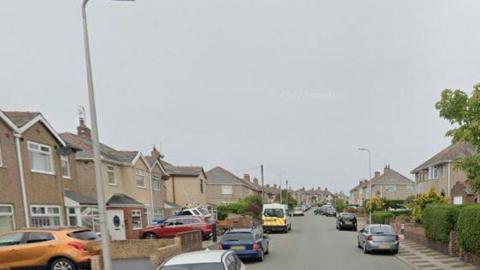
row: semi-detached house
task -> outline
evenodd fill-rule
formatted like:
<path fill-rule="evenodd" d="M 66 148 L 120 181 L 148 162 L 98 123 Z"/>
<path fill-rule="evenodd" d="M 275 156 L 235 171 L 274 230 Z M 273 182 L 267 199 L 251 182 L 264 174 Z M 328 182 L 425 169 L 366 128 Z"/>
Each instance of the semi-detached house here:
<path fill-rule="evenodd" d="M 26 227 L 37 227 L 60 226 L 66 225 L 66 216 L 64 206 L 64 181 L 77 178 L 76 172 L 72 170 L 70 164 L 73 159 L 74 152 L 57 133 L 40 112 L 22 112 L 0 111 L 0 232 Z"/>

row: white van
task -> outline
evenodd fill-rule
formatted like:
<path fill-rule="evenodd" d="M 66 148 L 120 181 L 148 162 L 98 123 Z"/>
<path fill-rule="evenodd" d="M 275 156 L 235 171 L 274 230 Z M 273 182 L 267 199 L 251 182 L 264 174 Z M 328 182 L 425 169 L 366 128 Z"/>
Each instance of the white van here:
<path fill-rule="evenodd" d="M 262 223 L 264 232 L 277 231 L 282 231 L 287 234 L 291 230 L 292 226 L 290 213 L 287 205 L 275 203 L 273 204 L 264 204 L 263 208 L 262 217 Z"/>

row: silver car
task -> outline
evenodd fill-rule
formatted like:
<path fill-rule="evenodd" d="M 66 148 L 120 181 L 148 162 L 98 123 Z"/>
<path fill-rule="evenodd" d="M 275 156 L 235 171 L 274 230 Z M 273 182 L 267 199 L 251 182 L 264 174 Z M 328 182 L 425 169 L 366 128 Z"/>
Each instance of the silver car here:
<path fill-rule="evenodd" d="M 399 249 L 399 237 L 390 225 L 376 224 L 371 224 L 373 225 L 368 225 L 363 229 L 359 231 L 357 239 L 358 243 L 357 242 L 358 248 L 362 248 L 364 253 L 367 253 L 375 251 L 389 251 L 393 254 L 397 254 Z"/>

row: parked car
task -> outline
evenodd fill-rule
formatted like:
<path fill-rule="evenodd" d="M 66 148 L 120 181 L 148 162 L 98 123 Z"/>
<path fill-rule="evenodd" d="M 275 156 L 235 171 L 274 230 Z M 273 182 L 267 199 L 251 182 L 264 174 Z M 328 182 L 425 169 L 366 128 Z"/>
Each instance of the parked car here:
<path fill-rule="evenodd" d="M 296 206 L 293 211 L 293 216 L 304 216 L 304 212 L 305 213 L 304 207 L 300 206 Z"/>
<path fill-rule="evenodd" d="M 188 253 L 184 253 L 173 257 L 164 262 L 157 270 L 226 270 L 224 269 L 233 270 L 245 270 L 245 266 L 233 251 L 219 250 L 206 250 L 202 251 L 197 251 Z"/>
<path fill-rule="evenodd" d="M 221 249 L 226 250 L 233 250 L 238 257 L 246 259 L 253 258 L 263 262 L 264 256 L 269 253 L 269 240 L 268 236 L 264 234 L 262 228 L 251 228 L 249 229 L 233 229 L 228 231 L 224 234 L 220 243 Z"/>
<path fill-rule="evenodd" d="M 275 204 L 264 204 L 263 208 L 262 223 L 264 232 L 277 231 L 281 231 L 287 233 L 292 229 L 292 225 L 291 221 L 292 221 L 287 205 L 283 204 L 273 203 Z"/>
<path fill-rule="evenodd" d="M 357 218 L 355 214 L 351 213 L 340 213 L 337 217 L 336 226 L 337 230 L 350 229 L 356 231 L 357 229 Z"/>
<path fill-rule="evenodd" d="M 326 208 L 323 214 L 326 216 L 335 217 L 336 215 L 336 209 L 332 206 L 330 206 Z"/>
<path fill-rule="evenodd" d="M 314 209 L 314 215 L 322 215 L 322 211 L 321 207 L 318 207 Z"/>
<path fill-rule="evenodd" d="M 96 233 L 88 229 L 80 228 L 59 228 L 57 229 L 33 229 L 19 230 L 6 233 L 0 235 L 0 269 L 9 268 L 21 268 L 26 269 L 41 268 L 55 270 L 59 269 L 72 270 L 90 268 L 90 256 L 100 254 L 100 247 L 99 238 Z"/>
<path fill-rule="evenodd" d="M 210 212 L 207 210 L 203 208 L 199 207 L 195 208 L 187 208 L 183 209 L 176 214 L 178 216 L 196 216 L 205 217 L 209 219 L 209 222 L 214 222 L 213 218 Z"/>
<path fill-rule="evenodd" d="M 166 220 L 164 223 L 160 224 L 153 225 L 145 228 L 140 231 L 140 238 L 147 239 L 168 238 L 172 238 L 179 234 L 179 233 L 197 230 L 201 231 L 203 239 L 209 239 L 212 234 L 212 223 L 208 217 L 196 216 L 176 216 Z"/>
<path fill-rule="evenodd" d="M 373 224 L 367 226 L 363 229 L 359 231 L 357 241 L 357 247 L 362 248 L 364 253 L 367 253 L 375 251 L 389 251 L 394 254 L 397 254 L 399 249 L 399 236 L 395 233 L 393 229 L 390 225 L 377 224 Z"/>

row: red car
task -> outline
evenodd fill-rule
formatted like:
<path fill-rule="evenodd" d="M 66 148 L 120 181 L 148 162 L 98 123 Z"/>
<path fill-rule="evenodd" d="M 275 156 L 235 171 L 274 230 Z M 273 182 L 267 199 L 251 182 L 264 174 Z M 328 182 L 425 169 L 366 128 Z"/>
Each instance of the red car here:
<path fill-rule="evenodd" d="M 163 224 L 151 226 L 144 229 L 140 231 L 140 237 L 146 239 L 169 238 L 173 238 L 179 233 L 197 230 L 200 230 L 204 239 L 209 239 L 212 234 L 212 225 L 209 218 L 198 216 L 178 216 L 167 219 Z"/>

